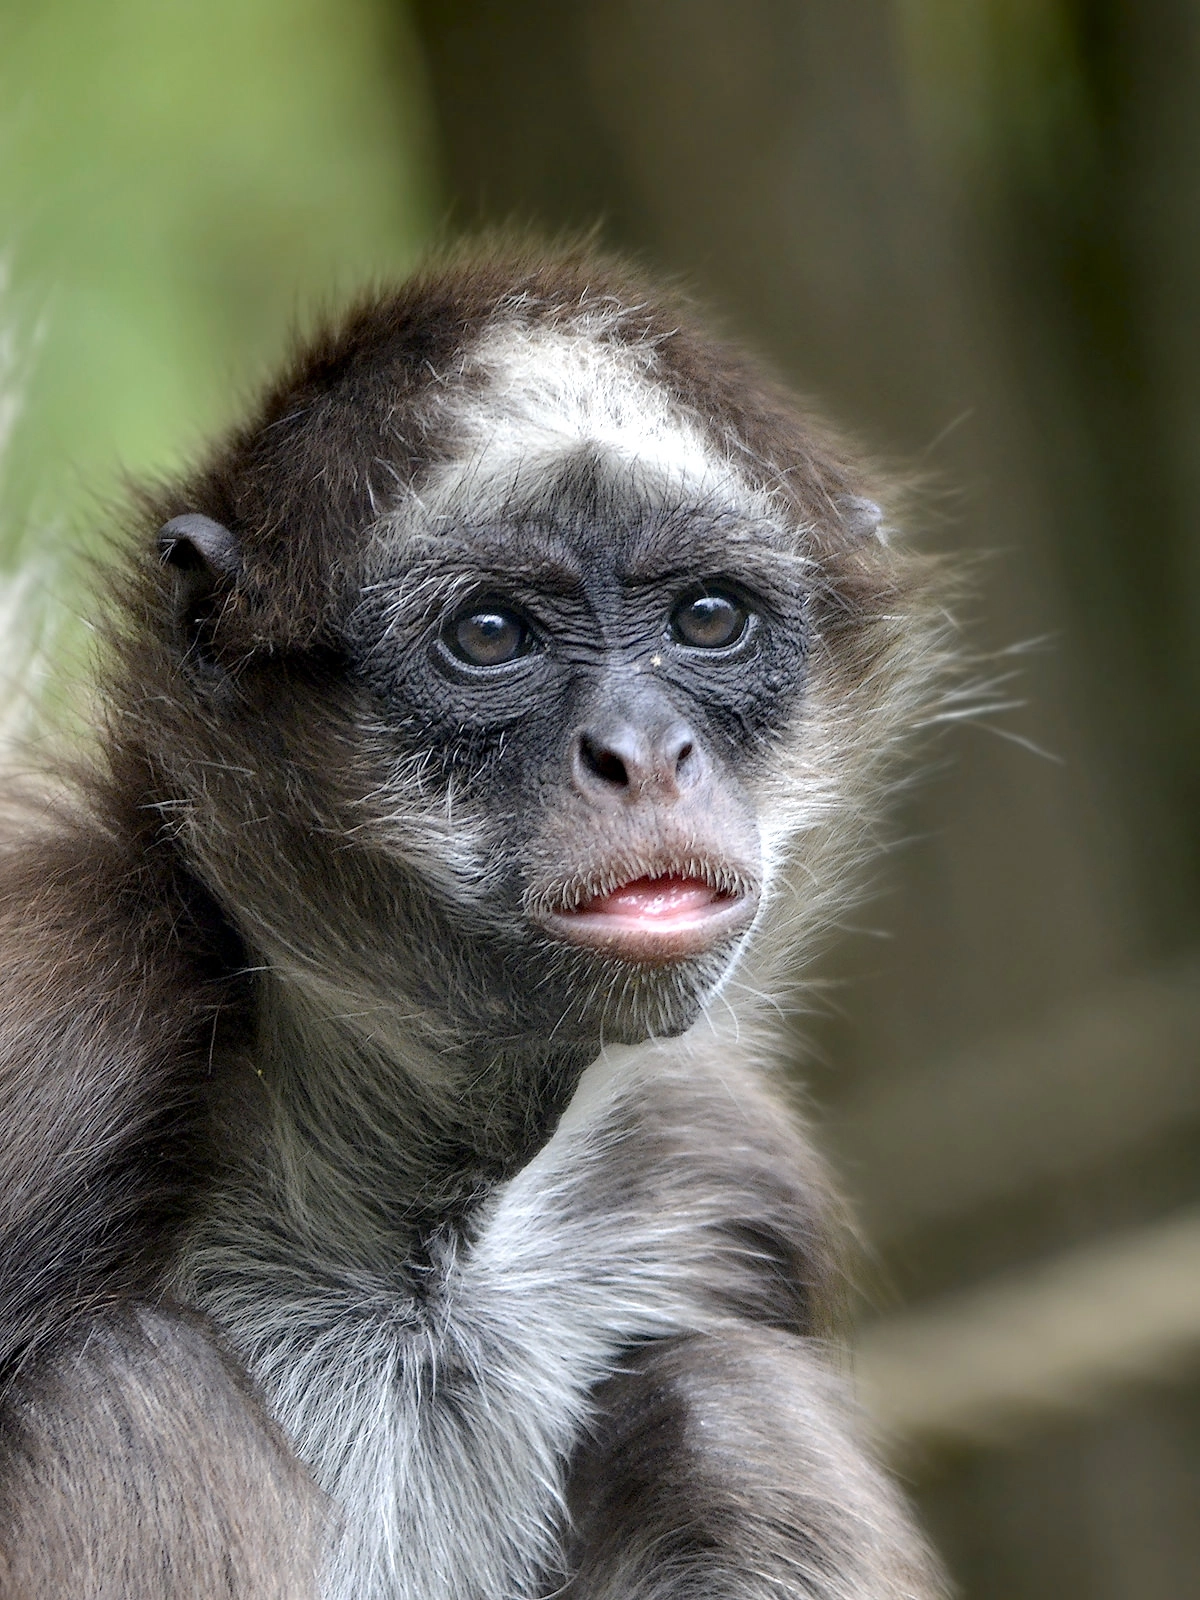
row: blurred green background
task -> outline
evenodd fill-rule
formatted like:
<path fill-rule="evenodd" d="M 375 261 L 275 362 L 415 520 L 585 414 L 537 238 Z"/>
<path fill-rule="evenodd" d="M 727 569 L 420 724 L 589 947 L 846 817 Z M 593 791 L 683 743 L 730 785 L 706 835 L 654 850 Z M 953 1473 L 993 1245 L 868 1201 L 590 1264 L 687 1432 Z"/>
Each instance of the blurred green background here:
<path fill-rule="evenodd" d="M 968 1600 L 1179 1600 L 1200 1592 L 1200 142 L 1200 7 L 1190 0 L 412 0 L 210 0 L 0 1 L 0 235 L 7 269 L 0 361 L 24 403 L 5 410 L 4 555 L 10 572 L 49 551 L 54 593 L 70 595 L 70 551 L 93 545 L 124 473 L 167 469 L 236 408 L 300 319 L 370 276 L 401 274 L 433 234 L 513 219 L 551 230 L 600 222 L 605 240 L 687 280 L 747 339 L 882 456 L 926 478 L 922 541 L 978 562 L 972 645 L 1018 676 L 1019 709 L 942 742 L 937 773 L 898 799 L 902 840 L 877 877 L 881 893 L 820 967 L 827 981 L 796 1054 L 874 1250 L 863 1276 L 858 1371 L 891 1449 Z"/>

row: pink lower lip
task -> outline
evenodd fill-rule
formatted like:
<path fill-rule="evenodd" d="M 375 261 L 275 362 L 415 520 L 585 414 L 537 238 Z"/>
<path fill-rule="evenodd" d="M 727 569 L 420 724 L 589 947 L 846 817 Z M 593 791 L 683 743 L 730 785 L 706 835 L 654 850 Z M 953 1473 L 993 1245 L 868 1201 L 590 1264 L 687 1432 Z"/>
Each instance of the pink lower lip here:
<path fill-rule="evenodd" d="M 728 905 L 732 899 L 699 880 L 675 877 L 645 878 L 623 885 L 606 895 L 597 897 L 581 905 L 573 914 L 610 919 L 624 926 L 665 928 L 691 925 L 710 914 L 714 907 Z"/>
<path fill-rule="evenodd" d="M 758 896 L 724 893 L 699 879 L 668 875 L 635 880 L 587 901 L 573 910 L 545 913 L 540 919 L 544 928 L 558 938 L 631 961 L 658 964 L 700 954 L 739 929 L 751 916 Z"/>

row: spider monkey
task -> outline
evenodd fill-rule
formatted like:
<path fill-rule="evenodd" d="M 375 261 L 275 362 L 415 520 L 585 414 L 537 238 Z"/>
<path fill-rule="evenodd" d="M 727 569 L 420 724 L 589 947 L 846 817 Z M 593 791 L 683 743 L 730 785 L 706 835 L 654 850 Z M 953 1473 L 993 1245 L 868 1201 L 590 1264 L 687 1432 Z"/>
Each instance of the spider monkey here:
<path fill-rule="evenodd" d="M 830 921 L 888 759 L 928 696 L 932 603 L 924 567 L 886 540 L 859 467 L 743 356 L 696 329 L 690 310 L 585 249 L 458 258 L 364 301 L 304 343 L 244 420 L 178 481 L 141 492 L 129 515 L 128 553 L 102 601 L 97 737 L 40 796 L 8 805 L 0 870 L 0 1590 L 13 1597 L 485 1600 L 927 1600 L 943 1593 L 936 1565 L 863 1441 L 827 1343 L 839 1280 L 837 1212 L 826 1175 L 784 1102 L 777 1010 L 806 941 Z"/>

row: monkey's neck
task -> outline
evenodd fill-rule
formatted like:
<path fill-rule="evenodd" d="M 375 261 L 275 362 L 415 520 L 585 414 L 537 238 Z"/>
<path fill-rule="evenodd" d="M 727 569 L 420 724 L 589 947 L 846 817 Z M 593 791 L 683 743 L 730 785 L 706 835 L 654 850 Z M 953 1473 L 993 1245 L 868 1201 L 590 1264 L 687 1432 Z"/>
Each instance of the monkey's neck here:
<path fill-rule="evenodd" d="M 499 1182 L 515 1173 L 549 1138 L 593 1052 L 577 1049 L 546 1050 L 458 1039 L 430 1018 L 387 1006 L 362 1010 L 267 974 L 263 982 L 257 1064 L 262 1083 L 269 1163 L 276 1169 L 268 1186 L 287 1214 L 276 1222 L 314 1235 L 313 1246 L 375 1260 L 389 1241 L 406 1261 L 434 1231 L 465 1222 L 474 1206 Z"/>

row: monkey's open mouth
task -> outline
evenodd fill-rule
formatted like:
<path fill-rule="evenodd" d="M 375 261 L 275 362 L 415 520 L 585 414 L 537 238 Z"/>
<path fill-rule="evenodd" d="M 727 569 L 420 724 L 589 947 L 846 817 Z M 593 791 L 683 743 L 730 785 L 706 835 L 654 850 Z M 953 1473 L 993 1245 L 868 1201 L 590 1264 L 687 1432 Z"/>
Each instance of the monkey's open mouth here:
<path fill-rule="evenodd" d="M 735 882 L 714 884 L 700 877 L 675 873 L 639 877 L 606 890 L 582 894 L 574 905 L 540 912 L 539 924 L 555 937 L 631 961 L 659 963 L 698 955 L 741 929 L 752 917 L 759 896 L 747 885 Z"/>

